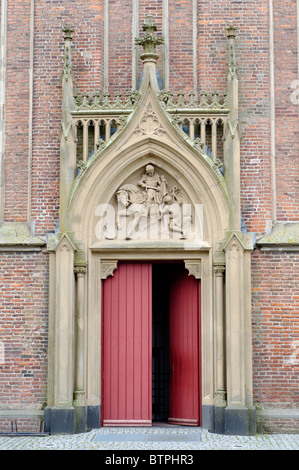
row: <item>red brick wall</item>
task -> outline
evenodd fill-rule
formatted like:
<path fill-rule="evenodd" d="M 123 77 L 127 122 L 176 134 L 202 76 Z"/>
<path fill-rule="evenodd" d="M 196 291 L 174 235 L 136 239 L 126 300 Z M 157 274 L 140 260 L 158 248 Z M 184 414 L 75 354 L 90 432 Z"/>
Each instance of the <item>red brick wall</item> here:
<path fill-rule="evenodd" d="M 40 252 L 36 253 L 2 252 L 0 259 L 0 285 L 1 299 L 0 322 L 0 332 L 1 348 L 4 344 L 4 358 L 1 356 L 0 373 L 0 407 L 9 407 L 14 408 L 30 406 L 34 408 L 46 402 L 47 384 L 47 349 L 48 339 L 47 335 L 48 319 L 48 255 Z"/>
<path fill-rule="evenodd" d="M 227 48 L 226 28 L 231 20 L 237 29 L 235 44 L 239 76 L 240 122 L 242 135 L 241 148 L 241 208 L 248 232 L 259 232 L 265 230 L 267 220 L 271 219 L 270 122 L 269 81 L 270 77 L 269 66 L 269 23 L 268 0 L 252 0 L 244 2 L 236 2 L 212 0 L 208 2 L 200 1 L 198 7 L 198 88 L 210 93 L 216 89 L 220 95 L 225 91 L 226 86 Z"/>
<path fill-rule="evenodd" d="M 61 79 L 64 43 L 62 29 L 69 22 L 75 31 L 73 35 L 73 67 L 75 75 L 75 89 L 80 93 L 87 91 L 91 96 L 96 91 L 102 90 L 103 84 L 103 3 L 95 0 L 76 2 L 54 2 L 42 0 L 36 3 L 35 20 L 35 36 L 34 55 L 35 59 L 34 74 L 34 118 L 33 141 L 32 188 L 32 215 L 37 233 L 54 230 L 57 223 L 59 206 L 59 143 L 58 139 L 61 119 Z"/>
<path fill-rule="evenodd" d="M 121 92 L 124 98 L 127 92 L 131 90 L 132 86 L 132 32 L 131 28 L 132 20 L 132 1 L 113 0 L 109 2 L 109 8 L 108 12 L 109 16 L 109 29 L 108 33 L 109 37 L 109 45 L 108 49 L 110 66 L 108 75 L 109 85 L 109 91 L 112 100 L 117 91 Z"/>
<path fill-rule="evenodd" d="M 5 207 L 4 218 L 8 221 L 27 221 L 28 172 L 29 138 L 28 128 L 29 110 L 29 66 L 30 62 L 29 45 L 29 32 L 30 0 L 25 0 L 21 2 L 11 1 L 8 2 L 7 22 L 7 41 L 6 114 L 7 118 L 6 127 L 6 142 L 4 167 L 5 181 Z"/>
<path fill-rule="evenodd" d="M 277 219 L 281 221 L 290 221 L 299 219 L 299 136 L 298 96 L 296 102 L 291 100 L 292 92 L 291 85 L 294 80 L 299 80 L 298 73 L 297 31 L 296 12 L 296 0 L 285 2 L 275 1 L 274 14 L 275 54 L 275 95 L 276 117 L 276 135 L 277 201 Z"/>
<path fill-rule="evenodd" d="M 255 251 L 252 258 L 252 310 L 253 332 L 253 371 L 254 401 L 259 404 L 274 407 L 299 407 L 299 287 L 298 283 L 299 263 L 299 255 L 295 253 L 268 253 Z"/>
<path fill-rule="evenodd" d="M 36 418 L 36 417 L 31 418 L 21 417 L 16 418 L 13 416 L 5 418 L 0 418 L 0 432 L 7 433 L 13 433 L 11 432 L 18 433 L 36 433 L 43 432 L 44 428 L 44 421 L 40 417 Z"/>
<path fill-rule="evenodd" d="M 239 2 L 233 5 L 227 0 L 198 1 L 197 81 L 199 90 L 224 92 L 226 87 L 227 42 L 225 28 L 231 19 L 237 27 L 236 49 L 240 76 L 240 117 L 242 134 L 241 153 L 241 193 L 242 213 L 249 232 L 265 231 L 267 221 L 271 219 L 270 113 L 269 22 L 268 0 Z M 34 114 L 32 180 L 32 218 L 35 222 L 37 233 L 53 230 L 57 223 L 59 199 L 59 145 L 57 137 L 59 133 L 61 113 L 61 71 L 63 56 L 63 41 L 62 26 L 69 22 L 74 28 L 73 66 L 75 75 L 75 88 L 80 92 L 87 91 L 91 96 L 94 91 L 104 90 L 104 2 L 95 0 L 79 2 L 54 2 L 42 0 L 35 7 L 34 66 Z M 20 2 L 9 2 L 8 25 L 7 154 L 5 163 L 6 181 L 6 220 L 27 220 L 29 78 L 29 0 L 25 0 L 20 8 Z M 290 86 L 297 74 L 296 1 L 292 0 L 285 6 L 275 2 L 274 8 L 275 30 L 276 139 L 277 151 L 277 207 L 279 220 L 295 220 L 298 216 L 298 190 L 295 194 L 298 169 L 295 160 L 298 153 L 298 106 L 292 104 Z M 111 95 L 120 90 L 125 94 L 132 86 L 132 2 L 109 1 L 109 86 Z M 170 76 L 170 87 L 175 94 L 182 89 L 187 93 L 193 88 L 192 22 L 192 2 L 169 2 Z M 141 0 L 139 6 L 139 35 L 143 35 L 142 24 L 147 13 L 151 11 L 158 26 L 158 34 L 162 34 L 162 0 L 156 0 L 150 3 Z M 162 56 L 158 66 L 162 73 Z"/>
<path fill-rule="evenodd" d="M 8 4 L 7 41 L 7 124 L 5 169 L 5 221 L 26 221 L 28 216 L 34 221 L 37 234 L 53 231 L 57 225 L 59 205 L 59 134 L 61 118 L 61 77 L 64 45 L 62 27 L 69 23 L 74 28 L 73 65 L 76 89 L 79 93 L 101 91 L 104 85 L 104 0 L 83 0 L 79 2 L 45 0 L 35 1 L 32 183 L 32 212 L 28 215 L 27 198 L 29 150 L 28 120 L 29 116 L 29 30 L 30 0 L 10 0 Z M 199 0 L 197 11 L 197 81 L 199 90 L 224 92 L 226 87 L 227 43 L 225 28 L 231 19 L 237 27 L 236 48 L 240 79 L 240 121 L 242 133 L 241 152 L 241 196 L 242 212 L 249 233 L 265 231 L 267 221 L 271 219 L 271 174 L 269 18 L 268 0 L 247 0 L 232 3 L 228 0 Z M 47 289 L 48 267 L 47 254 L 6 253 L 1 255 L 1 335 L 10 346 L 6 352 L 7 363 L 1 367 L 0 404 L 14 406 L 42 403 L 46 396 Z M 298 406 L 298 365 L 288 362 L 294 353 L 294 342 L 298 336 L 298 288 L 295 281 L 298 277 L 298 261 L 294 261 L 294 253 L 262 253 L 256 250 L 253 255 L 253 283 L 254 393 L 256 402 L 281 406 Z M 297 79 L 297 65 L 296 0 L 286 3 L 275 0 L 274 5 L 277 197 L 278 220 L 298 220 L 298 170 L 299 138 L 298 104 L 291 103 L 291 83 Z M 109 1 L 109 86 L 112 97 L 119 89 L 124 95 L 132 86 L 132 2 Z M 192 2 L 169 0 L 170 88 L 175 94 L 182 89 L 187 93 L 193 88 L 192 20 Z M 139 1 L 139 36 L 143 35 L 142 25 L 147 13 L 151 12 L 158 25 L 158 34 L 162 33 L 162 0 Z M 162 73 L 162 56 L 157 66 Z"/>
<path fill-rule="evenodd" d="M 189 92 L 194 90 L 193 69 L 193 20 L 192 1 L 183 0 L 175 2 L 169 2 L 169 88 L 176 96 L 178 92 L 183 91 L 186 93 L 186 99 Z"/>

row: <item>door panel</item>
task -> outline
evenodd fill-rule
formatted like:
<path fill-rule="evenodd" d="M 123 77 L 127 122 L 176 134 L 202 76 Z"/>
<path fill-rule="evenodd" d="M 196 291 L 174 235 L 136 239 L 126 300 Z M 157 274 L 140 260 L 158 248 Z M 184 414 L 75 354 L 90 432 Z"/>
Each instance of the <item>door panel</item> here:
<path fill-rule="evenodd" d="M 169 423 L 199 426 L 200 422 L 199 409 L 200 411 L 199 366 L 199 319 L 200 295 L 199 282 L 193 276 L 189 276 L 183 265 L 177 266 L 172 275 L 172 280 L 170 288 L 169 317 L 171 378 L 170 383 L 170 412 Z"/>
<path fill-rule="evenodd" d="M 152 274 L 151 263 L 119 263 L 113 277 L 108 277 L 103 283 L 103 367 L 102 388 L 103 426 L 139 426 L 151 425 L 152 415 L 152 394 L 151 385 L 152 363 Z"/>

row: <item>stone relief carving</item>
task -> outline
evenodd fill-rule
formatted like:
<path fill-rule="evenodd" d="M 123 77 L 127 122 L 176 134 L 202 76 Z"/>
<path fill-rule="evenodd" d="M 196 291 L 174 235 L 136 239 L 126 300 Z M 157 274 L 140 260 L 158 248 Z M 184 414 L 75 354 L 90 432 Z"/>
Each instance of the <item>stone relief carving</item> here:
<path fill-rule="evenodd" d="M 116 216 L 116 230 L 118 233 L 118 238 L 126 239 L 149 238 L 168 238 L 184 239 L 189 238 L 193 219 L 192 217 L 191 204 L 183 204 L 183 195 L 181 189 L 177 186 L 170 186 L 165 176 L 158 173 L 152 164 L 148 164 L 143 175 L 136 185 L 132 184 L 123 184 L 115 194 L 118 205 Z"/>

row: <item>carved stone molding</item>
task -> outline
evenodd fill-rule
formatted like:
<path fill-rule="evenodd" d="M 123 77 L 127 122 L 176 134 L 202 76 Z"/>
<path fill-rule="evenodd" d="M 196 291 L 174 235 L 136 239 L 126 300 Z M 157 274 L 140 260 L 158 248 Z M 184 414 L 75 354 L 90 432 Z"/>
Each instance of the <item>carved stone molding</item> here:
<path fill-rule="evenodd" d="M 114 270 L 117 269 L 118 260 L 105 260 L 101 261 L 101 279 L 105 280 L 109 276 L 113 276 L 114 274 Z"/>
<path fill-rule="evenodd" d="M 68 235 L 65 233 L 64 233 L 58 242 L 57 247 L 56 245 L 55 250 L 58 254 L 58 252 L 70 252 L 74 253 L 76 250 L 76 249 Z"/>
<path fill-rule="evenodd" d="M 229 251 L 238 251 L 238 252 L 242 249 L 239 243 L 235 240 L 233 240 L 233 242 L 229 245 L 228 250 Z"/>
<path fill-rule="evenodd" d="M 138 126 L 135 131 L 135 134 L 139 136 L 146 135 L 154 134 L 158 136 L 164 135 L 165 131 L 161 125 L 154 111 L 153 110 L 151 103 L 149 103 L 143 116 Z"/>
<path fill-rule="evenodd" d="M 59 247 L 59 251 L 71 251 L 70 245 L 66 242 L 63 242 Z"/>
<path fill-rule="evenodd" d="M 185 268 L 189 271 L 189 275 L 191 275 L 195 277 L 197 279 L 201 279 L 201 261 L 199 260 L 184 260 L 185 266 Z"/>

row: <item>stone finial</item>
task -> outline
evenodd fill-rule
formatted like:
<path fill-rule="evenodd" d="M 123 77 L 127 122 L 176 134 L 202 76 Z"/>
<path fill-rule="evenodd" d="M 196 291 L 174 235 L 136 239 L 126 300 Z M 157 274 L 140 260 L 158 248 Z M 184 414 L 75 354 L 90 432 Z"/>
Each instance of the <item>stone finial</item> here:
<path fill-rule="evenodd" d="M 72 63 L 71 50 L 71 46 L 70 42 L 72 41 L 72 32 L 74 31 L 70 26 L 68 23 L 62 30 L 64 33 L 65 46 L 64 55 L 64 61 L 63 70 L 64 76 L 66 81 L 68 81 L 70 76 L 72 72 Z"/>
<path fill-rule="evenodd" d="M 154 20 L 153 21 L 153 16 L 150 14 L 148 14 L 146 18 L 146 20 L 143 24 L 143 30 L 149 33 L 152 33 L 153 31 L 157 31 L 157 26 Z"/>
<path fill-rule="evenodd" d="M 72 34 L 74 31 L 70 26 L 68 23 L 63 29 L 62 31 L 63 31 L 65 35 L 64 39 L 67 40 L 72 40 Z"/>
<path fill-rule="evenodd" d="M 229 55 L 228 60 L 228 69 L 232 75 L 234 75 L 237 69 L 236 57 L 235 50 L 235 36 L 236 38 L 235 32 L 237 28 L 231 23 L 230 23 L 226 29 L 228 32 L 227 36 L 228 40 Z"/>
<path fill-rule="evenodd" d="M 229 23 L 228 27 L 226 27 L 226 29 L 228 32 L 227 36 L 229 40 L 230 39 L 234 39 L 236 37 L 235 32 L 238 29 L 231 23 L 233 22 Z"/>
<path fill-rule="evenodd" d="M 64 38 L 65 41 L 64 54 L 63 74 L 66 82 L 68 82 L 72 74 L 72 63 L 71 50 L 72 32 L 74 31 L 70 26 L 68 23 L 63 29 L 62 29 L 65 35 Z"/>
<path fill-rule="evenodd" d="M 157 60 L 159 54 L 156 54 L 156 46 L 164 43 L 164 38 L 155 36 L 153 32 L 157 30 L 157 26 L 153 19 L 152 15 L 148 13 L 146 20 L 143 24 L 143 29 L 146 33 L 143 38 L 135 38 L 135 44 L 143 46 L 144 53 L 140 56 L 142 60 L 146 59 L 150 55 Z"/>

